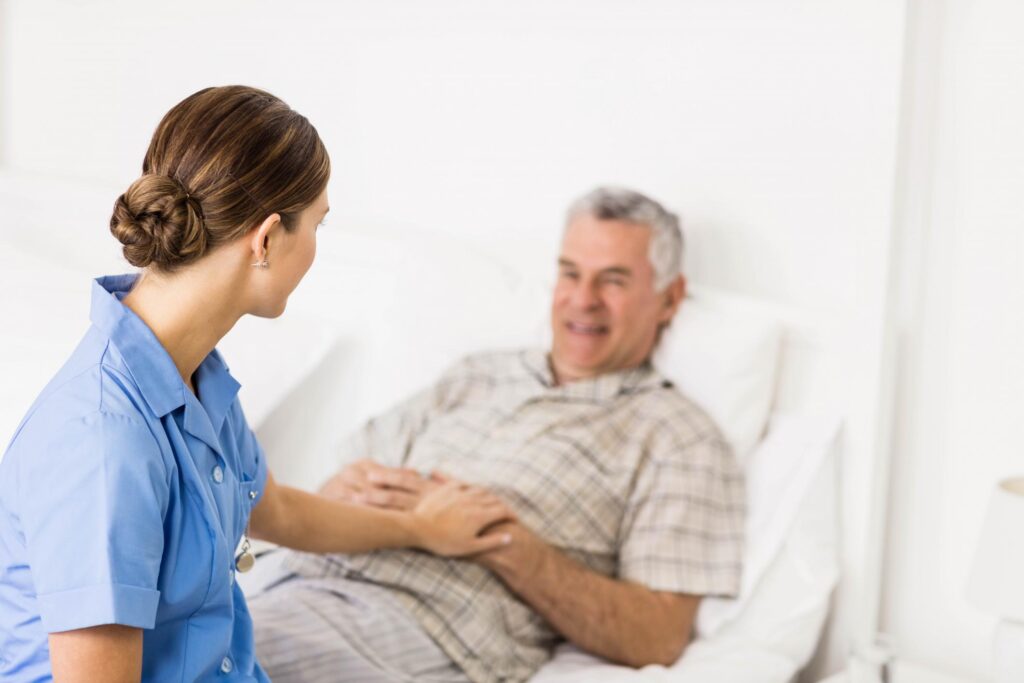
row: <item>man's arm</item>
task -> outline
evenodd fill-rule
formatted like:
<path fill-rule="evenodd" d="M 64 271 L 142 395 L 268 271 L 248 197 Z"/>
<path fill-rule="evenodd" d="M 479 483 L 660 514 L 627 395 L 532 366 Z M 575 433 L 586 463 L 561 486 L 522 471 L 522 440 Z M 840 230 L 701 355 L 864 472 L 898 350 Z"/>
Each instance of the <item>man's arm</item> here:
<path fill-rule="evenodd" d="M 679 658 L 689 640 L 700 596 L 651 590 L 639 584 L 610 578 L 590 570 L 549 545 L 518 523 L 506 523 L 490 528 L 487 535 L 508 533 L 512 544 L 477 556 L 476 561 L 493 572 L 513 591 L 545 618 L 562 635 L 580 647 L 610 660 L 637 667 L 649 664 L 671 664 Z M 445 478 L 424 479 L 416 472 L 362 461 L 342 472 L 321 491 L 326 495 L 368 506 L 396 509 L 411 509 L 422 495 L 440 484 Z"/>
<path fill-rule="evenodd" d="M 494 528 L 491 533 L 511 533 L 512 543 L 479 556 L 473 560 L 494 572 L 509 588 L 547 620 L 556 631 L 581 648 L 615 662 L 637 667 L 652 664 L 671 665 L 681 656 L 690 638 L 700 596 L 650 590 L 642 585 L 605 576 L 589 569 L 548 544 L 520 524 L 512 522 Z"/>

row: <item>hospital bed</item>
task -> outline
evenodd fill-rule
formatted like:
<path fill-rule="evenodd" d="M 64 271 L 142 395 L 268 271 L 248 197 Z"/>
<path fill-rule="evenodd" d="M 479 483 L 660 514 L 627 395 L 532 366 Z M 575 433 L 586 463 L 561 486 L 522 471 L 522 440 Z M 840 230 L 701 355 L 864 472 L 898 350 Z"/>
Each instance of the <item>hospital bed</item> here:
<path fill-rule="evenodd" d="M 839 578 L 844 541 L 836 503 L 844 493 L 841 472 L 841 370 L 832 321 L 695 285 L 657 359 L 659 367 L 712 414 L 736 449 L 747 471 L 750 512 L 742 594 L 737 600 L 705 599 L 698 618 L 697 636 L 676 665 L 635 670 L 614 666 L 564 644 L 533 680 L 537 683 L 568 681 L 649 681 L 747 683 L 789 683 L 807 666 L 821 640 Z M 484 348 L 504 348 L 545 343 L 546 292 L 553 275 L 553 253 L 494 253 L 484 246 L 423 227 L 400 228 L 340 217 L 320 234 L 318 261 L 292 300 L 286 315 L 275 321 L 244 319 L 220 347 L 242 387 L 241 400 L 280 481 L 312 488 L 340 464 L 331 446 L 346 431 L 428 382 L 459 355 Z M 31 400 L 71 350 L 88 324 L 89 277 L 126 270 L 104 228 L 114 190 L 75 184 L 60 190 L 81 211 L 77 216 L 51 211 L 51 180 L 0 174 L 0 198 L 10 221 L 0 234 L 6 267 L 0 270 L 1 316 L 7 322 L 0 352 L 0 373 L 9 379 L 0 388 L 0 433 L 6 442 Z"/>

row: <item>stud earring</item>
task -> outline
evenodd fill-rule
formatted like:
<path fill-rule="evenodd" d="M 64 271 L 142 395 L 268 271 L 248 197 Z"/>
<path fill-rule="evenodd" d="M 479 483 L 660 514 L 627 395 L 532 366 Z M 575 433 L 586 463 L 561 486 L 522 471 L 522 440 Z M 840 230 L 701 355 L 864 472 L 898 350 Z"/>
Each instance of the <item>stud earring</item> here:
<path fill-rule="evenodd" d="M 261 269 L 265 269 L 269 268 L 269 261 L 265 260 L 259 261 L 251 264 L 251 266 Z"/>

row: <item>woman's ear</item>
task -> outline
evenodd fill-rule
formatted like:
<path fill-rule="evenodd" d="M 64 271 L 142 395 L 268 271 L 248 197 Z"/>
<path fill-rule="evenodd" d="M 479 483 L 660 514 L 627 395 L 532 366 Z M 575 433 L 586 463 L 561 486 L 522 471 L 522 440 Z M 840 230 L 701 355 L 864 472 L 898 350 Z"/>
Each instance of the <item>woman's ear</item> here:
<path fill-rule="evenodd" d="M 269 263 L 268 253 L 269 249 L 270 236 L 283 227 L 279 213 L 275 213 L 270 215 L 252 231 L 251 246 L 254 266 L 266 267 Z"/>

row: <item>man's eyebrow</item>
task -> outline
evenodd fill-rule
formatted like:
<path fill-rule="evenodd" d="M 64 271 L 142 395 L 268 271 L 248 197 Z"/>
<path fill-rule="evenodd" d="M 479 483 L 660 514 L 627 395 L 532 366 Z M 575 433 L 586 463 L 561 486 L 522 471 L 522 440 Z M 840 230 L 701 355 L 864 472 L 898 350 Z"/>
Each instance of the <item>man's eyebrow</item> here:
<path fill-rule="evenodd" d="M 632 270 L 624 266 L 610 266 L 599 271 L 599 274 L 604 275 L 612 274 L 613 275 L 620 275 L 626 277 L 632 277 L 633 273 Z M 574 268 L 578 267 L 576 263 L 561 256 L 558 261 L 560 267 Z"/>
<path fill-rule="evenodd" d="M 627 277 L 631 277 L 633 273 L 629 268 L 622 266 L 614 266 L 612 267 L 606 268 L 600 271 L 601 274 L 610 274 L 621 275 Z"/>

